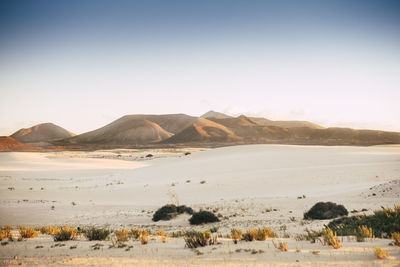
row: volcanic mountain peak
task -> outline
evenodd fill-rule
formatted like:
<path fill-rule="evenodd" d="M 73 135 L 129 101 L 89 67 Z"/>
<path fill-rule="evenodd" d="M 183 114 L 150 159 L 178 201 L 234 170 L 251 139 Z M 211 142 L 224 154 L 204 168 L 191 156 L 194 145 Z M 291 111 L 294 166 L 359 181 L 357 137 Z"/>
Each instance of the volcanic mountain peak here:
<path fill-rule="evenodd" d="M 53 140 L 58 139 L 62 139 L 74 136 L 75 134 L 72 133 L 63 128 L 52 123 L 42 123 L 29 128 L 24 128 L 19 130 L 10 136 L 23 143 L 47 142 Z"/>
<path fill-rule="evenodd" d="M 223 113 L 212 111 L 214 110 L 211 110 L 206 113 L 200 116 L 202 118 L 217 118 L 219 119 L 232 118 L 232 116 L 227 115 Z"/>

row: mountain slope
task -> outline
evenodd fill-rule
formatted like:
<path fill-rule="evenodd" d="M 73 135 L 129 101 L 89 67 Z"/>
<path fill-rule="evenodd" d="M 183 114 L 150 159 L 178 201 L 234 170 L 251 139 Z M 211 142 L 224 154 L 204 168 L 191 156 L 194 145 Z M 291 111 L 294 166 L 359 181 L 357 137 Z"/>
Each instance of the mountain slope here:
<path fill-rule="evenodd" d="M 315 129 L 323 129 L 325 128 L 321 126 L 311 122 L 305 121 L 273 121 L 265 118 L 259 117 L 249 117 L 249 119 L 256 123 L 260 125 L 267 126 L 274 126 L 286 128 L 303 127 L 307 127 Z"/>
<path fill-rule="evenodd" d="M 172 136 L 172 133 L 165 130 L 155 123 L 145 119 L 129 116 L 125 116 L 99 129 L 76 136 L 62 141 L 63 142 L 69 144 L 75 144 L 80 145 L 84 144 L 103 145 L 138 145 L 159 142 Z"/>
<path fill-rule="evenodd" d="M 211 110 L 206 113 L 200 116 L 200 118 L 215 118 L 219 119 L 234 118 L 230 116 L 223 113 L 212 111 L 214 110 Z"/>
<path fill-rule="evenodd" d="M 174 143 L 178 144 L 194 142 L 228 142 L 237 141 L 241 139 L 241 138 L 235 135 L 231 130 L 222 125 L 207 119 L 199 118 L 197 121 L 182 131 L 176 134 L 163 142 L 169 144 Z"/>
<path fill-rule="evenodd" d="M 44 124 L 39 124 L 29 128 L 24 128 L 19 130 L 10 136 L 11 137 L 23 143 L 28 143 L 47 142 L 58 139 L 63 139 L 76 135 L 68 131 L 63 128 L 52 123 L 42 123 Z"/>
<path fill-rule="evenodd" d="M 184 114 L 176 114 L 156 115 L 136 114 L 134 115 L 128 115 L 121 118 L 126 120 L 133 119 L 144 119 L 155 123 L 168 132 L 175 134 L 183 130 L 198 120 L 198 118 Z"/>
<path fill-rule="evenodd" d="M 22 143 L 11 137 L 4 136 L 0 137 L 0 150 L 1 152 L 16 151 L 34 151 L 38 150 L 38 149 Z"/>

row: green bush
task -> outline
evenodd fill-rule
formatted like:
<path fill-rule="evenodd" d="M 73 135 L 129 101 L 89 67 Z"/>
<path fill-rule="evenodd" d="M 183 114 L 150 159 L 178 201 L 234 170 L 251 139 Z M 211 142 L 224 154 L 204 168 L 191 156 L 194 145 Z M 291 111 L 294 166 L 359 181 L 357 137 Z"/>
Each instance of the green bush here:
<path fill-rule="evenodd" d="M 83 230 L 83 233 L 86 238 L 90 241 L 95 240 L 106 240 L 110 233 L 109 229 L 90 227 L 92 228 L 90 228 Z"/>
<path fill-rule="evenodd" d="M 362 226 L 368 227 L 372 230 L 376 237 L 389 237 L 396 232 L 400 232 L 400 205 L 398 205 L 393 208 L 383 208 L 380 210 L 374 211 L 374 214 L 368 215 L 354 216 L 336 219 L 330 222 L 328 226 L 339 235 L 343 236 L 348 235 L 352 235 Z"/>
<path fill-rule="evenodd" d="M 215 216 L 212 212 L 206 211 L 202 211 L 194 213 L 193 213 L 192 217 L 189 220 L 190 224 L 193 225 L 197 225 L 205 223 L 219 222 L 220 221 L 217 216 Z"/>
<path fill-rule="evenodd" d="M 342 205 L 337 205 L 336 203 L 330 202 L 317 202 L 308 212 L 304 213 L 304 219 L 320 220 L 329 219 L 333 219 L 342 216 L 348 215 L 348 212 L 346 208 Z"/>
<path fill-rule="evenodd" d="M 160 220 L 169 220 L 175 217 L 179 214 L 185 213 L 192 214 L 193 214 L 193 210 L 191 208 L 184 205 L 178 206 L 171 204 L 167 204 L 169 205 L 165 205 L 157 210 L 154 214 L 152 220 L 156 222 Z"/>

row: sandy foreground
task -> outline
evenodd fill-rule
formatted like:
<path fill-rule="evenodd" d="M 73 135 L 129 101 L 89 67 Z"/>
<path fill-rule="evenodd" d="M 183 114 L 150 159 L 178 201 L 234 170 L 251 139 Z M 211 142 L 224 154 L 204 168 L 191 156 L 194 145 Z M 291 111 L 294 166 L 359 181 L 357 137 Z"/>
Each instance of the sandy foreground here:
<path fill-rule="evenodd" d="M 110 241 L 92 242 L 81 240 L 62 242 L 66 246 L 54 247 L 52 236 L 42 235 L 30 240 L 10 243 L 0 247 L 0 264 L 9 266 L 19 265 L 28 266 L 69 266 L 73 265 L 92 266 L 106 265 L 165 266 L 277 266 L 323 265 L 400 266 L 400 247 L 389 246 L 389 239 L 374 239 L 360 244 L 350 237 L 343 237 L 343 247 L 337 250 L 307 241 L 296 241 L 293 236 L 303 233 L 307 229 L 321 229 L 328 221 L 302 221 L 303 213 L 318 201 L 331 201 L 342 204 L 350 211 L 360 211 L 367 208 L 367 214 L 383 206 L 392 206 L 400 203 L 400 146 L 340 147 L 265 145 L 249 145 L 210 149 L 153 150 L 149 151 L 123 150 L 83 152 L 29 153 L 0 153 L 0 225 L 20 225 L 41 226 L 46 225 L 103 226 L 115 229 L 123 228 L 162 229 L 167 232 L 195 229 L 205 230 L 215 226 L 219 228 L 218 232 L 225 236 L 233 228 L 246 229 L 265 226 L 273 229 L 281 236 L 291 236 L 275 240 L 286 240 L 289 245 L 289 252 L 281 252 L 275 249 L 271 241 L 240 242 L 236 245 L 228 238 L 219 238 L 221 244 L 200 248 L 201 255 L 186 247 L 183 238 L 169 238 L 165 244 L 157 236 L 150 240 L 148 245 L 142 245 L 137 240 L 126 243 L 133 248 L 110 248 Z M 218 223 L 194 227 L 189 225 L 187 215 L 182 215 L 171 221 L 154 223 L 150 218 L 156 209 L 167 203 L 176 203 L 188 205 L 195 209 L 212 210 L 226 218 Z M 375 246 L 387 249 L 391 256 L 385 260 L 377 260 L 373 252 Z M 97 243 L 104 245 L 98 250 L 93 250 L 92 246 Z M 253 254 L 251 250 L 262 251 Z"/>

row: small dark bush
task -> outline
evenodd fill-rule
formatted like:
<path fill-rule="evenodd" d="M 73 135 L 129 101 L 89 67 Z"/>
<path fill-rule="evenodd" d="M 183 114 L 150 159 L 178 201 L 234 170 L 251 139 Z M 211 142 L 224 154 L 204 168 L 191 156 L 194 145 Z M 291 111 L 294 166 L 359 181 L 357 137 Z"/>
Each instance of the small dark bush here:
<path fill-rule="evenodd" d="M 195 225 L 197 225 L 205 223 L 219 222 L 220 221 L 217 216 L 215 216 L 212 212 L 206 211 L 199 211 L 201 212 L 193 213 L 193 214 L 191 218 L 189 220 L 190 224 Z"/>
<path fill-rule="evenodd" d="M 153 155 L 151 154 L 147 154 L 146 157 L 147 158 L 153 157 Z"/>
<path fill-rule="evenodd" d="M 156 222 L 160 220 L 169 220 L 175 217 L 179 214 L 185 213 L 192 214 L 193 214 L 193 210 L 191 208 L 184 205 L 178 206 L 171 204 L 169 204 L 162 207 L 155 212 L 153 216 L 152 220 Z"/>
<path fill-rule="evenodd" d="M 304 219 L 322 220 L 327 219 L 333 219 L 342 216 L 348 215 L 348 212 L 346 208 L 342 205 L 337 205 L 336 203 L 328 202 L 317 202 L 308 212 L 304 213 Z"/>
<path fill-rule="evenodd" d="M 83 230 L 84 235 L 89 241 L 96 240 L 104 240 L 109 236 L 110 232 L 108 229 L 98 228 L 93 227 L 88 229 Z"/>
<path fill-rule="evenodd" d="M 193 209 L 184 205 L 180 205 L 182 206 L 177 206 L 177 210 L 178 214 L 186 213 L 192 215 L 193 213 Z"/>

